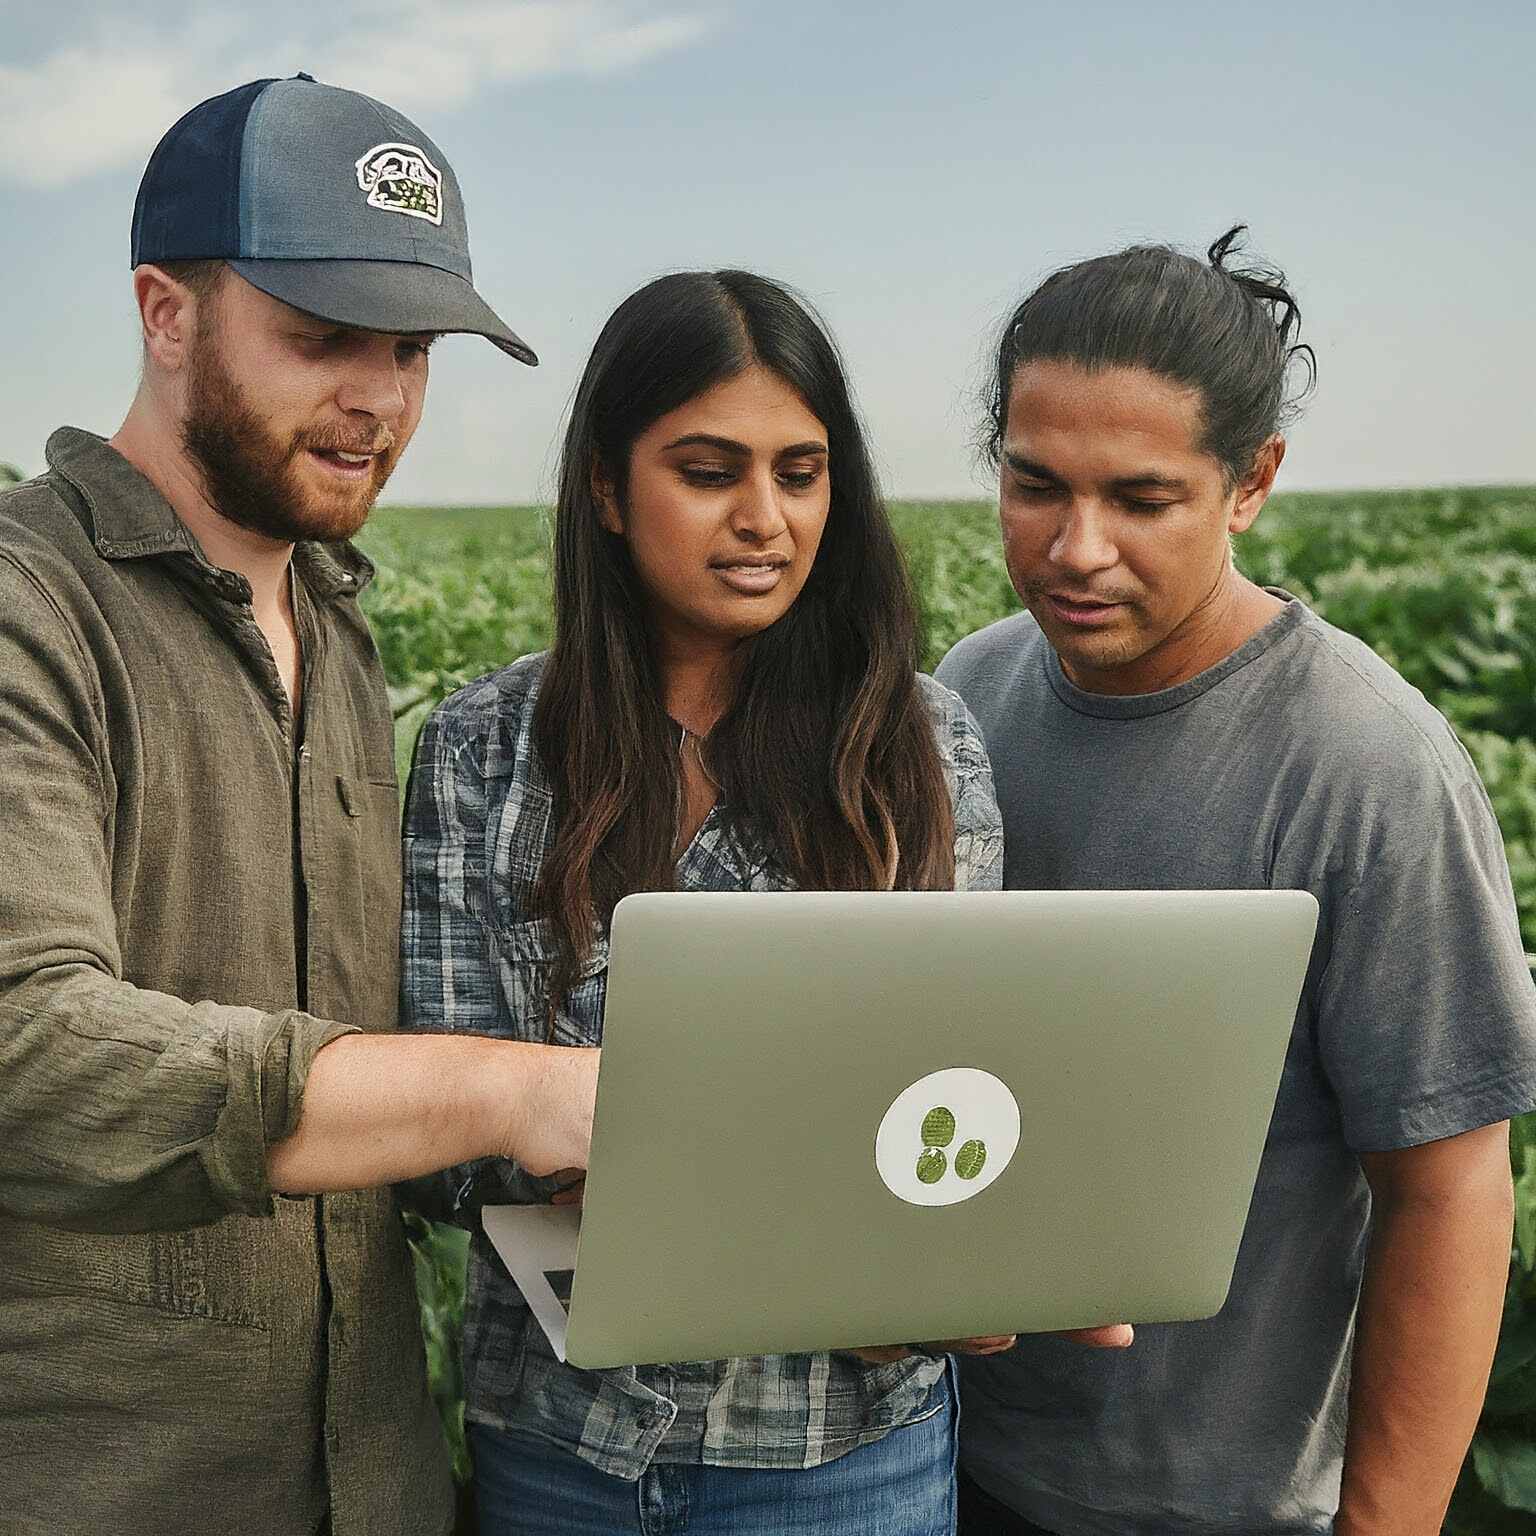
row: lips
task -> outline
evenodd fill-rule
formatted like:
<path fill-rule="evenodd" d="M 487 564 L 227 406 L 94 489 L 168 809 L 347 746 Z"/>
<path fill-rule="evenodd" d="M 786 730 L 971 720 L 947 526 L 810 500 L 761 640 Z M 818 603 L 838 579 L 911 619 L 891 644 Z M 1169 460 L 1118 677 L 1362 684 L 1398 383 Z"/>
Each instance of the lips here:
<path fill-rule="evenodd" d="M 1053 614 L 1062 622 L 1078 627 L 1090 627 L 1109 622 L 1123 605 L 1117 602 L 1108 602 L 1069 594 L 1045 593 L 1043 598 Z"/>
<path fill-rule="evenodd" d="M 318 461 L 331 474 L 349 479 L 364 480 L 370 478 L 381 455 L 380 451 L 359 451 L 331 447 L 311 446 L 308 450 L 312 458 Z"/>
<path fill-rule="evenodd" d="M 780 554 L 764 554 L 732 556 L 710 562 L 710 568 L 725 586 L 740 594 L 752 596 L 763 595 L 774 590 L 780 582 L 789 563 L 788 557 Z"/>

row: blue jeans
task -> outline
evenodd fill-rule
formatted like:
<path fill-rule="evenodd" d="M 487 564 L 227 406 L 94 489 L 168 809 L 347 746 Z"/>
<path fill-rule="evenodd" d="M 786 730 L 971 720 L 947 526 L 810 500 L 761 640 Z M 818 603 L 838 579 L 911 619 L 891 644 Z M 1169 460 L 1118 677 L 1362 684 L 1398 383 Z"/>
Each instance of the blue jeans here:
<path fill-rule="evenodd" d="M 654 1464 L 633 1484 L 600 1471 L 558 1446 L 472 1422 L 468 1427 L 474 1463 L 481 1536 L 675 1536 L 752 1536 L 954 1536 L 956 1516 L 955 1466 L 958 1411 L 951 1368 L 932 1390 L 942 1403 L 937 1413 L 811 1470 L 744 1469 L 695 1464 Z"/>

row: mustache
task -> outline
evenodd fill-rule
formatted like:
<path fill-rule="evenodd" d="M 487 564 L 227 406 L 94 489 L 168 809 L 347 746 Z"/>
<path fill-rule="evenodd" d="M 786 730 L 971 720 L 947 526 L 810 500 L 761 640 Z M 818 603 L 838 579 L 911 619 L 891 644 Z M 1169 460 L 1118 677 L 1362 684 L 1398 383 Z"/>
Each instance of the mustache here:
<path fill-rule="evenodd" d="M 1127 591 L 1110 590 L 1074 594 L 1093 602 L 1106 604 L 1131 603 L 1137 600 L 1138 594 Z M 1031 598 L 1043 598 L 1054 592 L 1072 589 L 1070 583 L 1025 582 L 1020 587 L 1020 595 L 1027 600 Z"/>
<path fill-rule="evenodd" d="M 376 430 L 363 437 L 340 428 L 312 428 L 295 435 L 295 449 L 328 452 L 385 455 L 395 447 L 396 437 L 387 425 L 381 423 Z"/>

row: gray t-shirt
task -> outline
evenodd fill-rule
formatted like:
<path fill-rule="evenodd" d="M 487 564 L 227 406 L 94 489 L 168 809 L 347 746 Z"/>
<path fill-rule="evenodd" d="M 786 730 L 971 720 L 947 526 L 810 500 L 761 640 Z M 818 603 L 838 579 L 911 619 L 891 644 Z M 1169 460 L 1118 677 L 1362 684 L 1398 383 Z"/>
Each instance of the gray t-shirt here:
<path fill-rule="evenodd" d="M 970 705 L 990 751 L 1004 829 L 1007 888 L 1275 888 L 1311 890 L 1322 917 L 1228 1304 L 1213 1321 L 1141 1328 L 1130 1351 L 1095 1351 L 1048 1337 L 1025 1338 L 1009 1354 L 963 1362 L 962 1462 L 981 1486 L 1060 1536 L 1156 1536 L 1210 1532 L 1295 1536 L 1332 1530 L 1344 1450 L 1352 1321 L 1367 1243 L 1370 1200 L 1357 1155 L 1445 1138 L 1529 1110 L 1536 1101 L 1536 1006 L 1498 827 L 1472 764 L 1442 716 L 1368 648 L 1295 601 L 1224 661 L 1179 687 L 1131 698 L 1094 695 L 1072 685 L 1031 616 L 1012 616 L 959 643 L 936 673 Z"/>

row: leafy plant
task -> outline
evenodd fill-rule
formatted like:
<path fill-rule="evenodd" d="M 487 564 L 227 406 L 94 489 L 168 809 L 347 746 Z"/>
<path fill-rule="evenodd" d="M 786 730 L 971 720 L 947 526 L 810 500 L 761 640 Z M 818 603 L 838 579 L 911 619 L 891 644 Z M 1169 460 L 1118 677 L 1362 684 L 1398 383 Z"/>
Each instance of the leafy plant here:
<path fill-rule="evenodd" d="M 468 1233 L 456 1227 L 429 1222 L 412 1212 L 405 1213 L 407 1239 L 413 1255 L 418 1291 L 422 1299 L 422 1326 L 431 1388 L 443 1419 L 457 1477 L 468 1477 L 469 1462 L 464 1433 L 463 1375 L 459 1344 L 463 1312 Z"/>
<path fill-rule="evenodd" d="M 1536 1526 L 1536 1115 L 1514 1122 L 1511 1133 L 1516 1202 L 1515 1241 L 1501 1332 L 1482 1418 L 1454 1497 L 1445 1528 L 1453 1536 L 1527 1536 Z"/>
<path fill-rule="evenodd" d="M 403 1216 L 414 1263 L 429 1386 L 443 1425 L 457 1490 L 456 1533 L 472 1536 L 476 1526 L 471 1478 L 472 1469 L 466 1438 L 461 1344 L 468 1243 L 468 1232 L 451 1226 L 431 1223 L 410 1211 Z"/>
<path fill-rule="evenodd" d="M 1453 722 L 1480 770 L 1503 833 L 1526 949 L 1536 955 L 1536 490 L 1489 489 L 1278 496 L 1236 548 L 1239 567 L 1255 580 L 1285 588 L 1376 649 Z M 550 642 L 548 524 L 537 509 L 383 510 L 362 539 L 380 572 L 364 600 L 391 684 L 402 777 L 420 724 L 445 692 Z M 1457 1536 L 1529 1536 L 1536 1528 L 1536 1116 L 1526 1116 L 1511 1128 L 1517 1216 L 1505 1315 L 1485 1410 L 1445 1528 Z M 922 626 L 922 663 L 929 671 L 961 637 L 1019 609 L 1001 553 L 994 508 L 975 503 L 903 503 L 891 511 L 912 575 Z M 463 1301 L 465 1234 L 410 1219 L 432 1381 L 461 1478 L 467 1474 L 458 1339 Z"/>

